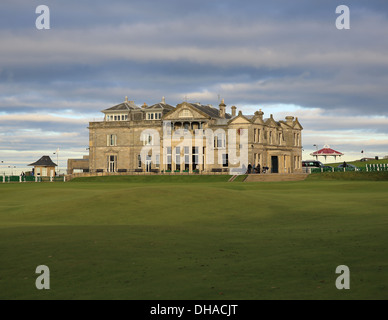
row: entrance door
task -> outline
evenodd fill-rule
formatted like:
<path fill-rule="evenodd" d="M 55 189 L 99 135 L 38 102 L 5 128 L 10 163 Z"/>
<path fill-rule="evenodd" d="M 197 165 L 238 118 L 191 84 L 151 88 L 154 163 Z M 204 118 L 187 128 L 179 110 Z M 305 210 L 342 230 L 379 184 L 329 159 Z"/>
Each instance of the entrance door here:
<path fill-rule="evenodd" d="M 151 172 L 151 156 L 147 155 L 146 162 L 146 172 Z"/>
<path fill-rule="evenodd" d="M 108 172 L 115 172 L 116 170 L 116 166 L 117 156 L 111 155 L 112 156 L 108 156 Z"/>
<path fill-rule="evenodd" d="M 271 172 L 274 173 L 278 173 L 278 156 L 271 156 Z"/>

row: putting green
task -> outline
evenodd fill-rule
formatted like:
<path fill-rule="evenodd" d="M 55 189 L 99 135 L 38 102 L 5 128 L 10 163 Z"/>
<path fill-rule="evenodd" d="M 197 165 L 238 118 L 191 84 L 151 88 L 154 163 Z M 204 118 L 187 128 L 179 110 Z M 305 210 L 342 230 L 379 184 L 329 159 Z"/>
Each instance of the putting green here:
<path fill-rule="evenodd" d="M 197 177 L 191 181 L 186 177 L 171 181 L 160 178 L 110 178 L 81 180 L 67 183 L 40 183 L 0 185 L 0 299 L 388 299 L 388 220 L 387 207 L 388 181 L 310 181 L 262 183 L 225 182 L 228 176 Z M 35 285 L 37 265 L 47 265 L 50 269 L 50 290 L 37 290 Z M 335 285 L 337 265 L 347 265 L 350 270 L 350 290 L 338 290 Z"/>

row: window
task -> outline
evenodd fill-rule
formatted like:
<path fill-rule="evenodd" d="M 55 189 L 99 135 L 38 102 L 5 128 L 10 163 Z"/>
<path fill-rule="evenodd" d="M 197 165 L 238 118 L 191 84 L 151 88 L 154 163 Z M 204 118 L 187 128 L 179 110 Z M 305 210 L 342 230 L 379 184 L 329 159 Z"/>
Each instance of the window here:
<path fill-rule="evenodd" d="M 162 113 L 147 113 L 147 115 L 146 119 L 149 120 L 156 120 L 161 119 Z"/>
<path fill-rule="evenodd" d="M 117 136 L 114 134 L 109 134 L 111 135 L 107 135 L 107 146 L 117 146 Z"/>
<path fill-rule="evenodd" d="M 107 158 L 107 172 L 116 172 L 117 170 L 117 156 L 113 155 L 109 155 Z"/>
<path fill-rule="evenodd" d="M 223 167 L 228 167 L 228 154 L 222 154 L 222 161 Z"/>
<path fill-rule="evenodd" d="M 142 166 L 141 155 L 138 155 L 138 168 L 141 168 Z"/>
<path fill-rule="evenodd" d="M 172 160 L 172 149 L 171 147 L 167 147 L 166 154 L 166 158 L 167 168 L 165 169 L 170 170 L 172 169 L 172 164 L 171 166 Z"/>
<path fill-rule="evenodd" d="M 191 112 L 187 109 L 185 109 L 181 111 L 179 115 L 179 117 L 184 118 L 191 118 L 193 116 Z"/>
<path fill-rule="evenodd" d="M 254 165 L 257 166 L 259 164 L 261 164 L 261 154 L 254 154 Z"/>
<path fill-rule="evenodd" d="M 297 146 L 299 145 L 299 136 L 298 138 L 299 135 L 295 133 L 294 134 L 294 145 Z"/>
<path fill-rule="evenodd" d="M 189 170 L 190 162 L 190 160 L 189 147 L 185 146 L 184 149 L 184 158 L 185 166 L 185 170 Z"/>
<path fill-rule="evenodd" d="M 143 134 L 142 138 L 143 144 L 144 145 L 153 145 L 153 136 L 150 134 Z"/>
<path fill-rule="evenodd" d="M 260 143 L 260 139 L 261 131 L 260 129 L 257 129 L 257 142 Z"/>
<path fill-rule="evenodd" d="M 176 147 L 175 155 L 176 159 L 175 157 L 176 170 L 180 170 L 181 163 L 180 154 L 180 147 Z"/>
<path fill-rule="evenodd" d="M 147 155 L 146 158 L 146 172 L 150 172 L 151 170 L 151 166 L 152 162 L 151 155 Z"/>
<path fill-rule="evenodd" d="M 257 129 L 254 129 L 254 143 L 258 142 L 257 141 Z"/>
<path fill-rule="evenodd" d="M 222 133 L 218 133 L 218 134 L 214 136 L 214 147 L 219 149 L 224 148 L 225 148 L 226 144 L 226 138 L 225 134 Z"/>
<path fill-rule="evenodd" d="M 199 162 L 199 147 L 193 147 L 192 150 L 192 159 L 193 169 L 197 169 Z"/>
<path fill-rule="evenodd" d="M 155 167 L 158 168 L 160 167 L 160 156 L 158 153 L 155 158 L 156 164 L 155 162 Z"/>

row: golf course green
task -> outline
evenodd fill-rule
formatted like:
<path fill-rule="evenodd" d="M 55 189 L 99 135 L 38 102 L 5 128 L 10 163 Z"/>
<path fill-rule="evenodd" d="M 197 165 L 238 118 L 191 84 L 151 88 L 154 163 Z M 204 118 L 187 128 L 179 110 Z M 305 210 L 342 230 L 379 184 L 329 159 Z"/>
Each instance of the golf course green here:
<path fill-rule="evenodd" d="M 337 179 L 322 179 L 312 174 L 306 181 L 265 183 L 227 182 L 230 176 L 122 176 L 76 179 L 69 182 L 0 184 L 0 300 L 21 299 L 202 299 L 388 299 L 388 181 Z M 35 271 L 40 264 L 50 268 L 50 290 L 38 290 L 34 284 L 38 275 Z M 334 273 L 340 264 L 350 268 L 350 290 L 337 290 L 335 283 L 340 274 Z"/>

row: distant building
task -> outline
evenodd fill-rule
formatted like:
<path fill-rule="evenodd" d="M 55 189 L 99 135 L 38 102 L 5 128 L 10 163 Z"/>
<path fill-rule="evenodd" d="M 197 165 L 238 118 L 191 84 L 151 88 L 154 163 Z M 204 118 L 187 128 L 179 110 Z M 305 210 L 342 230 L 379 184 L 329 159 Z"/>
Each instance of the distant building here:
<path fill-rule="evenodd" d="M 312 153 L 310 155 L 314 156 L 316 159 L 317 161 L 318 159 L 318 157 L 324 157 L 325 161 L 328 156 L 333 157 L 335 161 L 337 157 L 340 157 L 344 155 L 343 153 L 330 148 L 330 146 L 326 145 L 325 144 L 323 148 Z"/>
<path fill-rule="evenodd" d="M 82 172 L 89 172 L 89 156 L 83 156 L 83 158 L 81 159 L 68 159 L 67 168 L 67 174 L 73 174 L 75 170 L 76 173 L 77 172 L 81 171 Z"/>
<path fill-rule="evenodd" d="M 252 115 L 243 115 L 241 111 L 236 114 L 236 106 L 231 106 L 231 114 L 226 112 L 226 105 L 223 100 L 217 108 L 199 103 L 183 102 L 174 107 L 166 103 L 164 98 L 158 103 L 149 106 L 145 103 L 140 107 L 126 98 L 124 102 L 102 111 L 104 115 L 103 121 L 89 122 L 89 172 L 153 172 L 168 171 L 203 172 L 226 171 L 233 166 L 228 146 L 229 140 L 228 129 L 234 129 L 239 140 L 241 132 L 247 132 L 248 138 L 247 148 L 248 152 L 247 165 L 268 167 L 270 172 L 277 173 L 291 173 L 302 172 L 301 160 L 302 156 L 301 133 L 302 127 L 297 118 L 288 115 L 284 121 L 275 121 L 272 115 L 268 118 L 263 118 L 264 112 L 258 110 Z M 190 146 L 183 146 L 181 141 L 173 141 L 171 145 L 163 145 L 166 132 L 171 135 L 178 133 L 181 137 L 190 136 Z M 194 138 L 198 131 L 205 133 L 206 128 L 214 132 L 213 142 L 204 138 L 200 144 Z M 156 147 L 160 152 L 154 159 L 148 154 L 145 160 L 141 152 L 145 146 Z M 208 161 L 209 150 L 214 154 L 214 163 Z"/>
<path fill-rule="evenodd" d="M 28 165 L 29 166 L 34 166 L 34 167 L 33 171 L 35 176 L 41 176 L 46 177 L 55 176 L 55 167 L 58 165 L 53 162 L 49 156 L 42 156 L 39 160 L 33 163 Z"/>

